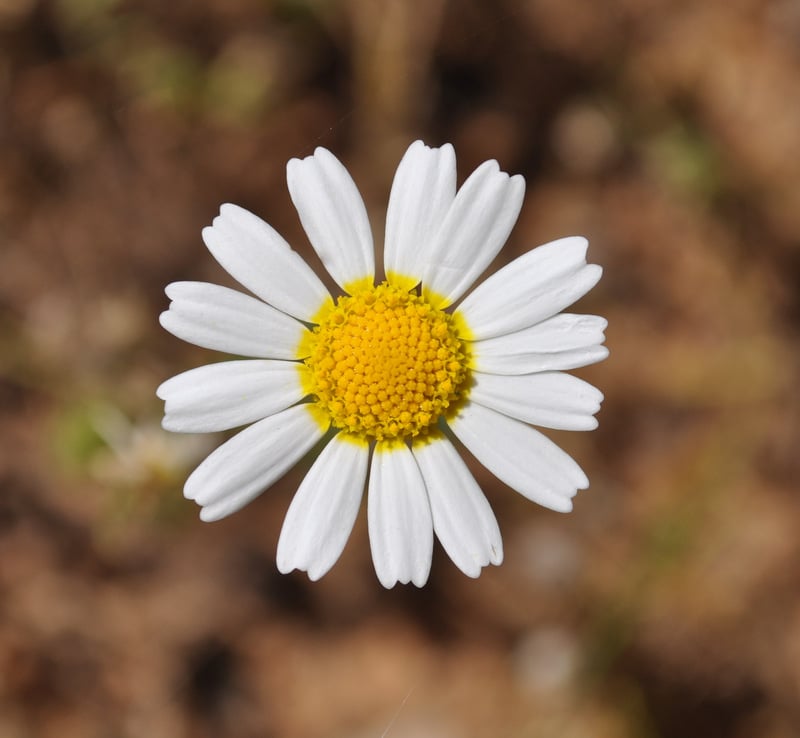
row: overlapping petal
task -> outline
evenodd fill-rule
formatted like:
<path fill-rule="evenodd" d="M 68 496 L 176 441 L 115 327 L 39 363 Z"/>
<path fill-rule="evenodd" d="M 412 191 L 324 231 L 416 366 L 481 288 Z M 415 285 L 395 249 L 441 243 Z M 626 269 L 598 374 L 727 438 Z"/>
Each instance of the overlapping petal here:
<path fill-rule="evenodd" d="M 421 471 L 429 497 L 434 530 L 443 547 L 452 560 L 464 573 L 473 578 L 479 576 L 482 567 L 492 564 L 499 565 L 503 558 L 502 540 L 497 522 L 488 501 L 464 462 L 451 442 L 444 437 L 436 440 L 412 445 L 412 451 Z"/>
<path fill-rule="evenodd" d="M 553 370 L 567 370 L 589 365 L 605 359 L 608 355 L 608 349 L 602 345 L 607 321 L 597 316 L 562 313 L 524 329 L 492 338 L 471 342 L 470 348 L 474 369 L 483 372 L 514 375 Z"/>
<path fill-rule="evenodd" d="M 327 303 L 331 302 L 331 296 L 316 274 L 271 226 L 247 210 L 232 204 L 221 205 L 220 214 L 213 221 L 212 226 L 204 228 L 202 233 L 205 244 L 215 258 L 237 281 L 266 302 L 287 313 L 307 322 Z"/>
<path fill-rule="evenodd" d="M 486 268 L 504 245 L 518 217 L 524 197 L 525 181 L 520 175 L 510 176 L 500 170 L 497 161 L 491 160 L 478 167 L 459 189 L 430 245 L 422 255 L 423 293 L 435 307 L 443 309 L 458 299 Z"/>
<path fill-rule="evenodd" d="M 420 587 L 427 581 L 431 564 L 433 541 L 433 530 L 430 506 L 421 472 L 409 448 L 403 443 L 378 442 L 375 448 L 370 469 L 367 510 L 370 545 L 374 565 L 379 581 L 388 589 L 398 582 L 405 583 L 411 582 Z"/>
<path fill-rule="evenodd" d="M 160 323 L 169 332 L 185 341 L 209 349 L 242 356 L 281 359 L 295 359 L 301 339 L 308 330 L 298 321 L 253 297 L 229 288 L 202 282 L 176 282 L 166 286 L 166 294 L 172 301 L 168 310 L 160 314 Z"/>
<path fill-rule="evenodd" d="M 527 498 L 553 510 L 567 512 L 572 509 L 571 499 L 577 491 L 588 487 L 588 479 L 574 460 L 540 432 L 522 422 L 474 402 L 469 402 L 448 423 L 458 438 L 482 464 L 501 480 Z"/>
<path fill-rule="evenodd" d="M 583 237 L 569 237 L 545 244 L 519 257 L 481 283 L 460 305 L 458 311 L 464 316 L 475 340 L 486 339 L 514 332 L 533 325 L 556 314 L 573 303 L 595 285 L 603 272 L 598 265 L 587 265 L 585 259 L 588 242 Z"/>
<path fill-rule="evenodd" d="M 568 430 L 592 430 L 598 426 L 594 414 L 598 412 L 603 398 L 602 393 L 590 384 L 572 375 L 561 372 L 544 372 L 525 375 L 511 376 L 473 372 L 473 386 L 470 390 L 470 400 L 524 422 L 548 428 Z"/>
<path fill-rule="evenodd" d="M 200 516 L 203 521 L 218 520 L 236 511 L 251 501 L 289 470 L 324 434 L 327 429 L 323 424 L 311 405 L 297 405 L 253 424 L 224 443 L 208 456 L 189 477 L 184 488 L 185 497 L 193 500 L 203 507 Z"/>
<path fill-rule="evenodd" d="M 285 409 L 299 401 L 305 394 L 301 381 L 303 373 L 308 371 L 304 365 L 293 362 L 269 360 L 242 360 L 216 363 L 189 370 L 173 377 L 159 386 L 157 396 L 165 401 L 165 416 L 162 422 L 164 428 L 174 432 L 216 432 L 251 423 Z"/>
<path fill-rule="evenodd" d="M 334 280 L 345 290 L 352 283 L 374 278 L 374 254 L 371 228 L 363 200 L 348 171 L 333 154 L 321 147 L 316 149 L 313 156 L 290 160 L 287 166 L 287 181 L 290 194 L 310 242 Z"/>
<path fill-rule="evenodd" d="M 386 273 L 390 281 L 411 288 L 422 280 L 424 259 L 429 250 L 434 235 L 443 221 L 456 193 L 456 164 L 454 148 L 448 143 L 440 148 L 431 148 L 424 145 L 422 141 L 416 141 L 410 146 L 399 165 L 394 178 L 387 209 L 384 250 L 384 264 Z"/>
<path fill-rule="evenodd" d="M 323 576 L 339 558 L 354 525 L 365 486 L 369 455 L 369 445 L 365 440 L 339 432 L 325 447 L 308 472 L 292 501 L 284 521 L 277 548 L 277 565 L 280 572 L 287 573 L 294 569 L 307 571 L 312 582 Z"/>

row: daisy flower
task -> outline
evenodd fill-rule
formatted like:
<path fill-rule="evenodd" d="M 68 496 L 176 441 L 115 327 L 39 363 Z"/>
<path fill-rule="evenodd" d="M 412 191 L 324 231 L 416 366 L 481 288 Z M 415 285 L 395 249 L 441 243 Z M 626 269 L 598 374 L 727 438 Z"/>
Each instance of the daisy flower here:
<path fill-rule="evenodd" d="M 587 241 L 579 236 L 561 239 L 528 251 L 465 294 L 501 249 L 518 217 L 524 194 L 524 178 L 505 174 L 493 160 L 480 165 L 457 191 L 454 147 L 429 148 L 418 140 L 406 151 L 394 177 L 387 212 L 383 259 L 385 281 L 376 280 L 373 238 L 364 202 L 346 169 L 326 148 L 287 164 L 288 189 L 310 242 L 342 293 L 335 298 L 305 262 L 269 224 L 241 208 L 227 203 L 202 235 L 207 248 L 224 269 L 255 296 L 205 282 L 176 282 L 165 288 L 171 304 L 159 319 L 164 329 L 193 344 L 247 358 L 195 368 L 163 382 L 156 394 L 165 401 L 164 429 L 179 432 L 215 432 L 248 425 L 210 454 L 186 480 L 184 495 L 201 506 L 200 518 L 212 522 L 235 512 L 259 495 L 321 441 L 325 442 L 289 506 L 277 546 L 279 571 L 304 570 L 313 581 L 324 575 L 338 559 L 354 525 L 365 489 L 370 547 L 377 576 L 387 589 L 398 582 L 423 586 L 430 572 L 434 532 L 452 561 L 468 576 L 477 577 L 484 565 L 502 563 L 502 543 L 496 516 L 453 442 L 458 439 L 491 473 L 524 496 L 555 511 L 569 512 L 576 490 L 589 487 L 587 477 L 573 459 L 533 426 L 577 430 L 594 429 L 602 393 L 565 371 L 605 359 L 604 318 L 561 312 L 597 284 L 602 268 L 586 263 Z"/>

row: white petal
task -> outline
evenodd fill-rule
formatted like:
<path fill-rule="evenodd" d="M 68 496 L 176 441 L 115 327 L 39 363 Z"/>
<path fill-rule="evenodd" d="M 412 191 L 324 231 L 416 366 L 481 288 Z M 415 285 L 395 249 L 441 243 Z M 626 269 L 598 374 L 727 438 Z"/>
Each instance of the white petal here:
<path fill-rule="evenodd" d="M 203 507 L 200 516 L 203 521 L 218 520 L 236 511 L 255 498 L 290 469 L 324 434 L 327 429 L 321 423 L 312 405 L 298 405 L 253 424 L 224 443 L 208 456 L 191 474 L 184 487 L 184 495 Z"/>
<path fill-rule="evenodd" d="M 409 448 L 403 443 L 377 443 L 373 456 L 370 471 L 368 495 L 368 528 L 373 561 L 378 578 L 385 588 L 392 588 L 398 581 L 405 584 L 410 581 L 420 588 L 427 580 L 431 565 L 433 538 L 431 511 L 422 475 Z"/>
<path fill-rule="evenodd" d="M 456 449 L 448 439 L 442 439 L 411 446 L 423 477 L 430 501 L 434 530 L 443 547 L 458 568 L 471 577 L 478 577 L 482 567 L 492 564 L 500 565 L 503 558 L 502 540 L 497 522 L 488 501 Z"/>
<path fill-rule="evenodd" d="M 172 301 L 168 310 L 161 314 L 160 323 L 168 331 L 179 338 L 205 348 L 245 356 L 281 359 L 296 359 L 301 340 L 307 329 L 298 321 L 253 297 L 225 287 L 202 282 L 178 282 L 167 285 L 166 294 Z"/>
<path fill-rule="evenodd" d="M 538 431 L 528 425 L 478 404 L 469 402 L 463 407 L 455 418 L 448 422 L 453 431 L 476 458 L 499 479 L 527 498 L 554 510 L 568 513 L 572 508 L 571 498 L 577 490 L 588 488 L 588 481 L 584 473 L 571 457 Z"/>
<path fill-rule="evenodd" d="M 271 226 L 247 210 L 232 204 L 223 204 L 211 227 L 203 228 L 202 234 L 205 244 L 218 262 L 239 282 L 256 295 L 280 310 L 308 322 L 331 299 L 328 291 L 311 268 Z"/>
<path fill-rule="evenodd" d="M 484 281 L 462 303 L 458 309 L 465 319 L 475 339 L 484 339 L 512 332 L 530 326 L 554 315 L 577 300 L 592 288 L 600 278 L 603 269 L 596 265 L 586 265 L 585 258 L 588 242 L 583 237 L 569 237 L 545 244 L 519 257 Z"/>
<path fill-rule="evenodd" d="M 597 316 L 562 313 L 518 331 L 470 343 L 470 349 L 475 370 L 498 374 L 525 374 L 549 370 L 565 370 L 585 366 L 605 359 L 608 355 L 608 349 L 602 345 L 607 321 Z"/>
<path fill-rule="evenodd" d="M 409 148 L 398 166 L 393 182 L 387 211 L 384 260 L 385 270 L 390 281 L 402 281 L 402 277 L 411 278 L 407 286 L 412 287 L 422 279 L 423 269 L 423 256 L 428 250 L 432 240 L 442 223 L 456 193 L 456 165 L 454 148 L 448 143 L 440 148 L 429 148 L 420 141 L 415 141 Z"/>
<path fill-rule="evenodd" d="M 313 156 L 290 160 L 287 165 L 287 181 L 290 194 L 311 244 L 336 282 L 344 289 L 355 281 L 374 278 L 374 255 L 372 235 L 366 209 L 362 197 L 346 169 L 336 157 L 324 148 L 317 148 Z"/>
<path fill-rule="evenodd" d="M 323 576 L 339 558 L 352 530 L 359 508 L 365 485 L 369 455 L 369 445 L 364 441 L 339 433 L 324 448 L 304 479 L 292 501 L 284 521 L 277 549 L 277 567 L 284 574 L 296 569 L 307 571 L 310 579 L 315 581 Z"/>
<path fill-rule="evenodd" d="M 603 396 L 601 392 L 583 380 L 562 372 L 546 372 L 516 376 L 507 376 L 472 372 L 473 385 L 470 389 L 470 401 L 483 405 L 527 423 L 555 429 L 574 430 L 591 430 L 597 427 L 597 420 L 592 416 L 599 411 Z"/>
<path fill-rule="evenodd" d="M 500 170 L 496 161 L 492 160 L 484 163 L 469 177 L 459 190 L 427 251 L 423 256 L 423 289 L 428 299 L 438 308 L 444 308 L 459 298 L 486 268 L 505 243 L 518 217 L 524 196 L 525 182 L 519 174 L 512 177 Z"/>
<path fill-rule="evenodd" d="M 165 429 L 175 432 L 215 432 L 247 424 L 281 411 L 298 402 L 305 394 L 301 384 L 303 365 L 293 362 L 269 360 L 245 360 L 215 363 L 187 371 L 162 383 L 155 394 L 165 401 L 165 415 L 162 424 Z"/>

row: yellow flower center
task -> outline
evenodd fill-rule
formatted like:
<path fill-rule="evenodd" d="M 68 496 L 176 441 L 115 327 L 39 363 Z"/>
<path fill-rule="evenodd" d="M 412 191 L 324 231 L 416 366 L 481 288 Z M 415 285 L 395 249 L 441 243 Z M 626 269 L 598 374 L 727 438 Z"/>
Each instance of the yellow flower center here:
<path fill-rule="evenodd" d="M 311 332 L 304 362 L 308 368 L 309 393 L 329 416 L 334 427 L 378 440 L 411 438 L 426 433 L 465 396 L 469 374 L 465 343 L 459 336 L 453 316 L 436 309 L 421 296 L 384 282 L 342 297 Z"/>

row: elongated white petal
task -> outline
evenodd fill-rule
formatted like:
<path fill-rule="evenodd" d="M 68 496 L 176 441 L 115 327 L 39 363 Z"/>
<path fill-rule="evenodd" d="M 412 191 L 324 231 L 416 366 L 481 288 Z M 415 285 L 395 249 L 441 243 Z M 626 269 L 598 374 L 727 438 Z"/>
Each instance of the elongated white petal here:
<path fill-rule="evenodd" d="M 602 273 L 601 267 L 584 263 L 588 242 L 583 237 L 567 237 L 541 246 L 519 257 L 484 281 L 461 303 L 458 310 L 464 317 L 475 339 L 485 339 L 513 332 L 530 326 L 556 314 L 585 294 L 597 283 Z"/>
<path fill-rule="evenodd" d="M 218 520 L 236 511 L 256 497 L 285 473 L 322 437 L 327 429 L 322 426 L 311 405 L 297 405 L 253 424 L 220 446 L 203 461 L 188 478 L 184 488 L 184 495 L 203 507 L 200 516 L 203 521 Z"/>
<path fill-rule="evenodd" d="M 584 380 L 562 372 L 546 372 L 515 376 L 508 376 L 473 372 L 473 385 L 470 390 L 470 400 L 527 423 L 555 429 L 574 430 L 592 430 L 598 426 L 594 414 L 599 411 L 603 396 L 601 392 Z"/>
<path fill-rule="evenodd" d="M 503 558 L 502 540 L 497 522 L 488 501 L 456 449 L 448 439 L 441 439 L 411 446 L 421 472 L 429 495 L 434 530 L 443 547 L 457 567 L 470 577 L 478 577 L 482 567 L 492 564 L 499 565 Z"/>
<path fill-rule="evenodd" d="M 338 559 L 351 533 L 359 508 L 365 485 L 369 455 L 368 442 L 340 433 L 324 448 L 304 479 L 292 501 L 284 521 L 277 548 L 277 567 L 284 574 L 296 569 L 307 571 L 310 579 L 315 581 L 323 576 Z"/>
<path fill-rule="evenodd" d="M 500 375 L 521 375 L 544 371 L 559 370 L 567 370 L 585 366 L 603 361 L 609 354 L 609 350 L 604 346 L 599 345 L 549 354 L 531 353 L 520 353 L 497 356 L 481 356 L 474 354 L 474 365 L 477 370 Z"/>
<path fill-rule="evenodd" d="M 167 286 L 166 294 L 172 301 L 168 310 L 161 314 L 160 323 L 169 332 L 181 339 L 202 347 L 243 356 L 282 359 L 297 359 L 298 346 L 307 329 L 298 321 L 253 297 L 229 288 L 202 282 L 176 282 Z"/>
<path fill-rule="evenodd" d="M 247 210 L 232 204 L 223 204 L 211 227 L 203 228 L 202 235 L 206 246 L 223 268 L 240 283 L 260 298 L 282 311 L 308 322 L 332 297 L 315 273 L 306 263 L 271 226 Z"/>
<path fill-rule="evenodd" d="M 486 268 L 505 243 L 518 217 L 524 196 L 525 182 L 519 174 L 512 177 L 500 170 L 496 161 L 492 160 L 484 163 L 469 177 L 459 190 L 429 247 L 423 255 L 423 292 L 437 308 L 444 308 L 459 298 Z"/>
<path fill-rule="evenodd" d="M 337 158 L 326 149 L 319 147 L 311 157 L 290 160 L 287 165 L 287 181 L 290 194 L 310 242 L 334 280 L 343 288 L 356 281 L 374 277 L 374 256 L 372 235 L 366 209 L 362 197 L 346 169 Z"/>
<path fill-rule="evenodd" d="M 301 385 L 301 373 L 307 369 L 299 363 L 273 360 L 242 360 L 216 363 L 189 370 L 162 383 L 156 392 L 157 396 L 165 401 L 165 415 L 162 424 L 165 429 L 175 432 L 215 432 L 251 423 L 285 409 L 299 401 L 305 394 Z"/>
<path fill-rule="evenodd" d="M 608 349 L 602 345 L 607 321 L 597 316 L 562 313 L 524 329 L 484 340 L 472 342 L 470 346 L 474 367 L 477 371 L 499 374 L 523 374 L 551 370 L 566 370 L 588 365 L 605 359 L 608 355 Z"/>
<path fill-rule="evenodd" d="M 393 587 L 398 581 L 405 584 L 410 581 L 420 588 L 427 580 L 431 566 L 433 539 L 431 511 L 421 472 L 409 448 L 403 443 L 380 443 L 376 444 L 371 464 L 368 494 L 368 527 L 373 562 L 379 581 L 387 588 Z"/>
<path fill-rule="evenodd" d="M 409 148 L 400 163 L 394 178 L 389 201 L 386 220 L 384 266 L 390 281 L 401 281 L 409 277 L 408 286 L 412 287 L 422 279 L 424 258 L 456 194 L 456 165 L 454 148 L 449 144 L 436 148 L 429 148 L 420 141 L 415 141 Z"/>
<path fill-rule="evenodd" d="M 546 437 L 530 426 L 476 403 L 466 404 L 449 424 L 457 436 L 477 459 L 498 478 L 527 498 L 556 511 L 567 512 L 572 509 L 571 499 L 577 491 L 588 487 L 588 479 L 573 459 Z"/>

